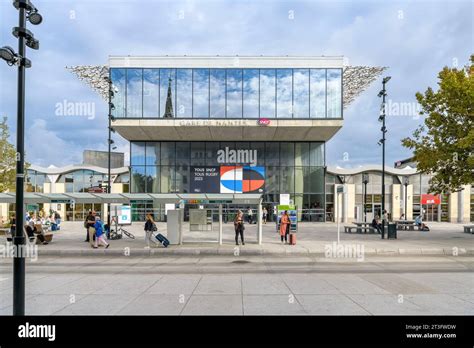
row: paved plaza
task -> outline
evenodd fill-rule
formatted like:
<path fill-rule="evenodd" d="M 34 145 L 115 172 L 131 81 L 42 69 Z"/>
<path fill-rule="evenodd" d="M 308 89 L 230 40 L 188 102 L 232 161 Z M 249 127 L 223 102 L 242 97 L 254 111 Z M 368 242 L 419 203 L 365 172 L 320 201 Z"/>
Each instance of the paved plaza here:
<path fill-rule="evenodd" d="M 347 259 L 335 260 L 305 256 L 241 256 L 237 257 L 221 256 L 170 256 L 132 257 L 118 256 L 86 257 L 46 256 L 27 263 L 26 294 L 26 314 L 45 315 L 221 315 L 399 315 L 474 315 L 474 257 L 430 256 L 369 256 L 362 262 Z M 9 316 L 12 312 L 12 288 L 11 259 L 3 259 L 0 265 L 0 314 Z"/>
<path fill-rule="evenodd" d="M 124 248 L 128 248 L 133 256 L 141 256 L 153 254 L 204 255 L 215 254 L 232 255 L 236 253 L 235 246 L 233 224 L 229 223 L 223 225 L 223 244 L 218 246 L 218 223 L 213 224 L 213 231 L 205 232 L 190 232 L 188 223 L 184 223 L 183 241 L 182 245 L 165 248 L 157 246 L 149 250 L 145 250 L 143 223 L 135 222 L 130 226 L 123 226 L 126 230 L 133 233 L 137 238 L 131 239 L 124 235 L 123 239 L 110 241 L 111 247 L 106 250 L 102 248 L 95 250 L 84 242 L 86 233 L 82 222 L 63 222 L 60 231 L 54 233 L 53 243 L 46 245 L 39 245 L 39 255 L 94 255 L 103 254 L 116 255 L 124 253 Z M 364 254 L 413 255 L 433 255 L 474 254 L 474 234 L 463 233 L 463 224 L 443 223 L 429 223 L 431 231 L 427 232 L 415 231 L 398 231 L 398 238 L 394 240 L 382 240 L 378 234 L 345 234 L 341 223 L 340 239 L 342 244 L 358 246 L 364 246 Z M 282 244 L 274 223 L 263 224 L 263 245 L 257 245 L 257 226 L 246 224 L 245 237 L 246 245 L 239 248 L 238 252 L 245 255 L 276 254 L 324 254 L 326 247 L 337 240 L 337 225 L 333 223 L 302 223 L 298 224 L 297 244 L 293 246 Z M 157 223 L 159 232 L 166 235 L 166 223 Z"/>

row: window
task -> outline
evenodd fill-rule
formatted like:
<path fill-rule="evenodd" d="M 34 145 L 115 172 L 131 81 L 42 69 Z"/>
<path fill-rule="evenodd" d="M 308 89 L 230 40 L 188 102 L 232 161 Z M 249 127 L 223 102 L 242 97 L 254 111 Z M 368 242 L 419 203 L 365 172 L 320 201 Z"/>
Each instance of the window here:
<path fill-rule="evenodd" d="M 293 83 L 294 87 L 293 92 L 294 93 L 293 100 L 294 118 L 308 118 L 309 116 L 309 69 L 295 69 L 293 72 Z"/>
<path fill-rule="evenodd" d="M 342 76 L 341 78 L 342 70 L 340 69 L 328 69 L 327 72 L 327 118 L 342 118 L 342 102 L 341 98 L 342 94 Z"/>
<path fill-rule="evenodd" d="M 292 69 L 277 69 L 277 118 L 292 118 L 293 114 L 292 103 Z"/>
<path fill-rule="evenodd" d="M 143 73 L 143 69 L 127 69 L 127 117 L 132 118 L 142 117 L 142 101 Z"/>
<path fill-rule="evenodd" d="M 326 118 L 326 69 L 310 69 L 310 110 L 311 118 Z"/>
<path fill-rule="evenodd" d="M 112 99 L 112 104 L 113 102 L 115 108 L 112 112 L 112 115 L 117 118 L 126 117 L 126 112 L 125 108 L 126 102 L 126 69 L 119 69 L 113 68 L 110 73 L 114 90 L 114 95 Z"/>
<path fill-rule="evenodd" d="M 210 118 L 225 118 L 225 111 L 226 103 L 225 96 L 226 86 L 226 82 L 225 78 L 226 72 L 224 69 L 211 69 L 210 72 Z"/>
<path fill-rule="evenodd" d="M 193 118 L 209 118 L 209 69 L 194 69 L 193 72 Z"/>
<path fill-rule="evenodd" d="M 159 69 L 144 69 L 143 72 L 143 117 L 148 118 L 157 118 L 159 115 Z"/>
<path fill-rule="evenodd" d="M 177 104 L 176 106 L 177 110 L 176 117 L 181 118 L 192 118 L 192 91 L 193 87 L 192 80 L 192 69 L 177 69 Z"/>
<path fill-rule="evenodd" d="M 131 165 L 145 165 L 145 147 L 146 143 L 144 142 L 132 142 L 131 145 Z"/>
<path fill-rule="evenodd" d="M 259 118 L 259 69 L 243 69 L 243 112 L 244 118 Z"/>
<path fill-rule="evenodd" d="M 242 101 L 243 103 L 242 94 L 242 69 L 228 69 L 227 72 L 227 118 L 242 118 Z"/>
<path fill-rule="evenodd" d="M 276 84 L 275 69 L 261 69 L 260 72 L 260 118 L 275 118 L 276 109 Z"/>
<path fill-rule="evenodd" d="M 166 103 L 168 92 L 169 87 L 171 94 L 172 112 L 174 117 L 176 115 L 175 102 L 176 80 L 176 76 L 175 69 L 160 69 L 160 89 L 159 93 L 160 101 L 160 117 L 163 117 L 165 115 L 166 107 Z"/>

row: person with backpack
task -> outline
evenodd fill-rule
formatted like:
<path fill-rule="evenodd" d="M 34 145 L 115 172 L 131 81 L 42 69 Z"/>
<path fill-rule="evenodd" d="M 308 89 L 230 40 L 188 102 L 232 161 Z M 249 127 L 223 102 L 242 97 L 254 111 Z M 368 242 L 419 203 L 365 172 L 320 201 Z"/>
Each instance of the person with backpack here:
<path fill-rule="evenodd" d="M 150 247 L 150 243 L 153 233 L 153 232 L 157 231 L 157 227 L 155 223 L 151 214 L 147 214 L 146 216 L 146 220 L 144 228 L 145 232 L 145 240 L 146 244 L 145 249 L 149 249 Z"/>
<path fill-rule="evenodd" d="M 95 216 L 96 215 L 95 211 L 89 211 L 89 213 L 84 222 L 84 227 L 85 227 L 87 231 L 86 238 L 85 242 L 89 242 L 91 246 L 94 246 L 94 242 L 96 237 L 95 229 L 94 226 L 96 221 Z"/>
<path fill-rule="evenodd" d="M 234 219 L 235 237 L 235 241 L 236 245 L 239 245 L 238 241 L 238 237 L 240 233 L 242 245 L 245 245 L 244 240 L 244 228 L 245 230 L 244 223 L 244 219 L 243 214 L 241 210 L 238 210 L 237 214 L 236 214 Z"/>
<path fill-rule="evenodd" d="M 106 241 L 105 237 L 105 233 L 103 224 L 99 216 L 96 216 L 95 219 L 94 230 L 95 228 L 95 236 L 96 236 L 93 248 L 97 249 L 99 244 L 101 243 L 105 245 L 105 248 L 107 248 L 111 245 Z"/>

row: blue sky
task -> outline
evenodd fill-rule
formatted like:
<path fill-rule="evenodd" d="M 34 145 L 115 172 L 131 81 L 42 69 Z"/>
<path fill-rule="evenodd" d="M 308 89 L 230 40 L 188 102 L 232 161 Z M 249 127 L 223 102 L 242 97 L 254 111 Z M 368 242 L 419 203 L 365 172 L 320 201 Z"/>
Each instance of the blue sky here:
<path fill-rule="evenodd" d="M 41 43 L 39 51 L 28 50 L 28 57 L 33 61 L 33 68 L 27 71 L 26 138 L 27 161 L 43 166 L 81 163 L 83 149 L 106 149 L 107 106 L 97 94 L 66 70 L 64 66 L 105 64 L 109 55 L 344 55 L 350 65 L 388 66 L 392 78 L 388 86 L 389 99 L 394 106 L 415 102 L 415 93 L 436 85 L 437 74 L 445 66 L 464 66 L 473 50 L 473 1 L 465 1 L 181 1 L 83 0 L 79 1 L 37 0 L 33 2 L 43 15 L 45 21 L 39 26 L 29 26 Z M 381 85 L 380 78 L 344 111 L 344 128 L 327 144 L 327 164 L 348 167 L 381 162 L 381 151 L 377 143 L 380 138 L 380 126 L 377 121 L 381 101 L 376 97 Z M 398 116 L 395 107 L 387 119 L 387 164 L 410 156 L 410 152 L 401 146 L 400 139 L 410 134 L 423 120 L 410 111 Z M 2 63 L 0 67 L 0 116 L 8 116 L 12 135 L 16 128 L 16 70 Z M 16 46 L 16 41 L 11 34 L 11 28 L 17 25 L 17 12 L 8 0 L 0 3 L 0 45 Z M 78 116 L 59 116 L 55 114 L 56 105 L 65 101 L 94 103 L 96 116 L 93 120 Z M 129 152 L 128 142 L 117 138 L 118 150 Z"/>

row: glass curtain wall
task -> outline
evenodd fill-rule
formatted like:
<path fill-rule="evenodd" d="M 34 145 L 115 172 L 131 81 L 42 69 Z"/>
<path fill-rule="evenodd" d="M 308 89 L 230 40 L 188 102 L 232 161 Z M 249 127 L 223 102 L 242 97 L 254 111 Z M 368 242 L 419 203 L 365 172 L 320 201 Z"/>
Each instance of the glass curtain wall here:
<path fill-rule="evenodd" d="M 290 119 L 325 118 L 342 118 L 342 69 L 269 69 L 265 68 L 257 69 L 221 69 L 159 68 L 111 68 L 111 76 L 115 92 L 112 100 L 115 106 L 112 114 L 117 118 L 158 118 L 163 117 L 169 90 L 171 95 L 173 117 L 182 118 L 227 118 L 231 119 L 274 118 Z"/>

